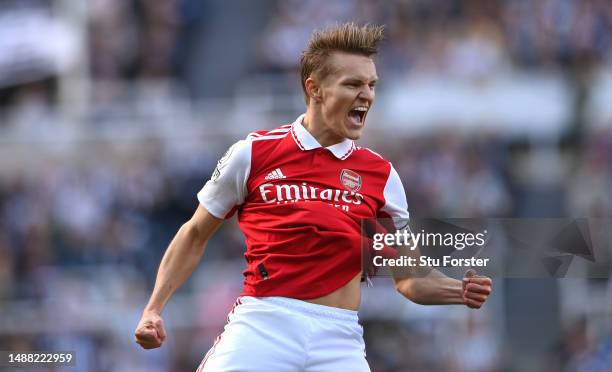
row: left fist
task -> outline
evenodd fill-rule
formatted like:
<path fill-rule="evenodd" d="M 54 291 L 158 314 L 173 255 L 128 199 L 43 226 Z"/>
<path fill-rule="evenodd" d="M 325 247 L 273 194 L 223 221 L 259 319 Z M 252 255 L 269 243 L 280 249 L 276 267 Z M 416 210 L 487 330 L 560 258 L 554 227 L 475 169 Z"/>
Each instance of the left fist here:
<path fill-rule="evenodd" d="M 463 290 L 462 295 L 465 305 L 471 308 L 478 309 L 482 306 L 492 291 L 492 280 L 488 277 L 476 275 L 475 270 L 471 269 L 466 272 L 464 279 L 463 277 L 462 286 Z"/>

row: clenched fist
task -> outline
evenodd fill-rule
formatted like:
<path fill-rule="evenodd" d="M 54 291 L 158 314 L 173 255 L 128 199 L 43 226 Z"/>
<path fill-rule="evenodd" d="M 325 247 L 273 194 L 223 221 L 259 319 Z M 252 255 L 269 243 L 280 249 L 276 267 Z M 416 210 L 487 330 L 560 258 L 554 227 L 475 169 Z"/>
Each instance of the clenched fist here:
<path fill-rule="evenodd" d="M 161 346 L 166 337 L 166 333 L 161 316 L 159 314 L 152 312 L 145 312 L 142 316 L 140 321 L 135 331 L 135 341 L 145 349 L 153 349 Z"/>
<path fill-rule="evenodd" d="M 468 307 L 477 309 L 482 306 L 488 297 L 492 290 L 492 280 L 488 277 L 476 275 L 475 270 L 471 269 L 466 272 L 463 282 L 463 298 L 464 302 Z"/>

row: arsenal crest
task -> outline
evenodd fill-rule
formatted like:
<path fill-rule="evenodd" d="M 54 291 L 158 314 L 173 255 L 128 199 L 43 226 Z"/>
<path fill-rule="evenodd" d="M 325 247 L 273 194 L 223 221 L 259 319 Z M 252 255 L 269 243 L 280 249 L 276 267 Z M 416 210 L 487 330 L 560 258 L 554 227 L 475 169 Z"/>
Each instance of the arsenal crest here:
<path fill-rule="evenodd" d="M 341 184 L 347 189 L 352 192 L 356 192 L 360 190 L 362 185 L 362 181 L 361 176 L 357 173 L 351 170 L 345 169 L 341 170 L 340 178 Z"/>

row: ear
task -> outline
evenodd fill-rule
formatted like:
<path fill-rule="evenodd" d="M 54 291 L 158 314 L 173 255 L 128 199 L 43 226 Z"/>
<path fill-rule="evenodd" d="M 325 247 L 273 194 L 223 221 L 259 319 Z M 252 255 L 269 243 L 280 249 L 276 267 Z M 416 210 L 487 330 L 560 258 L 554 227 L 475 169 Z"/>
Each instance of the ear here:
<path fill-rule="evenodd" d="M 317 102 L 320 102 L 322 97 L 321 96 L 321 89 L 319 85 L 312 77 L 310 77 L 306 79 L 305 84 L 306 91 L 309 97 Z"/>

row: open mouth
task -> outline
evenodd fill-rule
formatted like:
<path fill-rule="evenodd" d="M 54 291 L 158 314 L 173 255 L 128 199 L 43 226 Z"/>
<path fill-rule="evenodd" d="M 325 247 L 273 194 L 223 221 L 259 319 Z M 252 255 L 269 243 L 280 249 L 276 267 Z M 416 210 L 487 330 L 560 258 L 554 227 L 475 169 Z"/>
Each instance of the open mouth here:
<path fill-rule="evenodd" d="M 348 116 L 351 121 L 356 125 L 363 125 L 366 114 L 368 110 L 368 108 L 364 106 L 360 106 L 354 108 L 349 111 Z"/>

